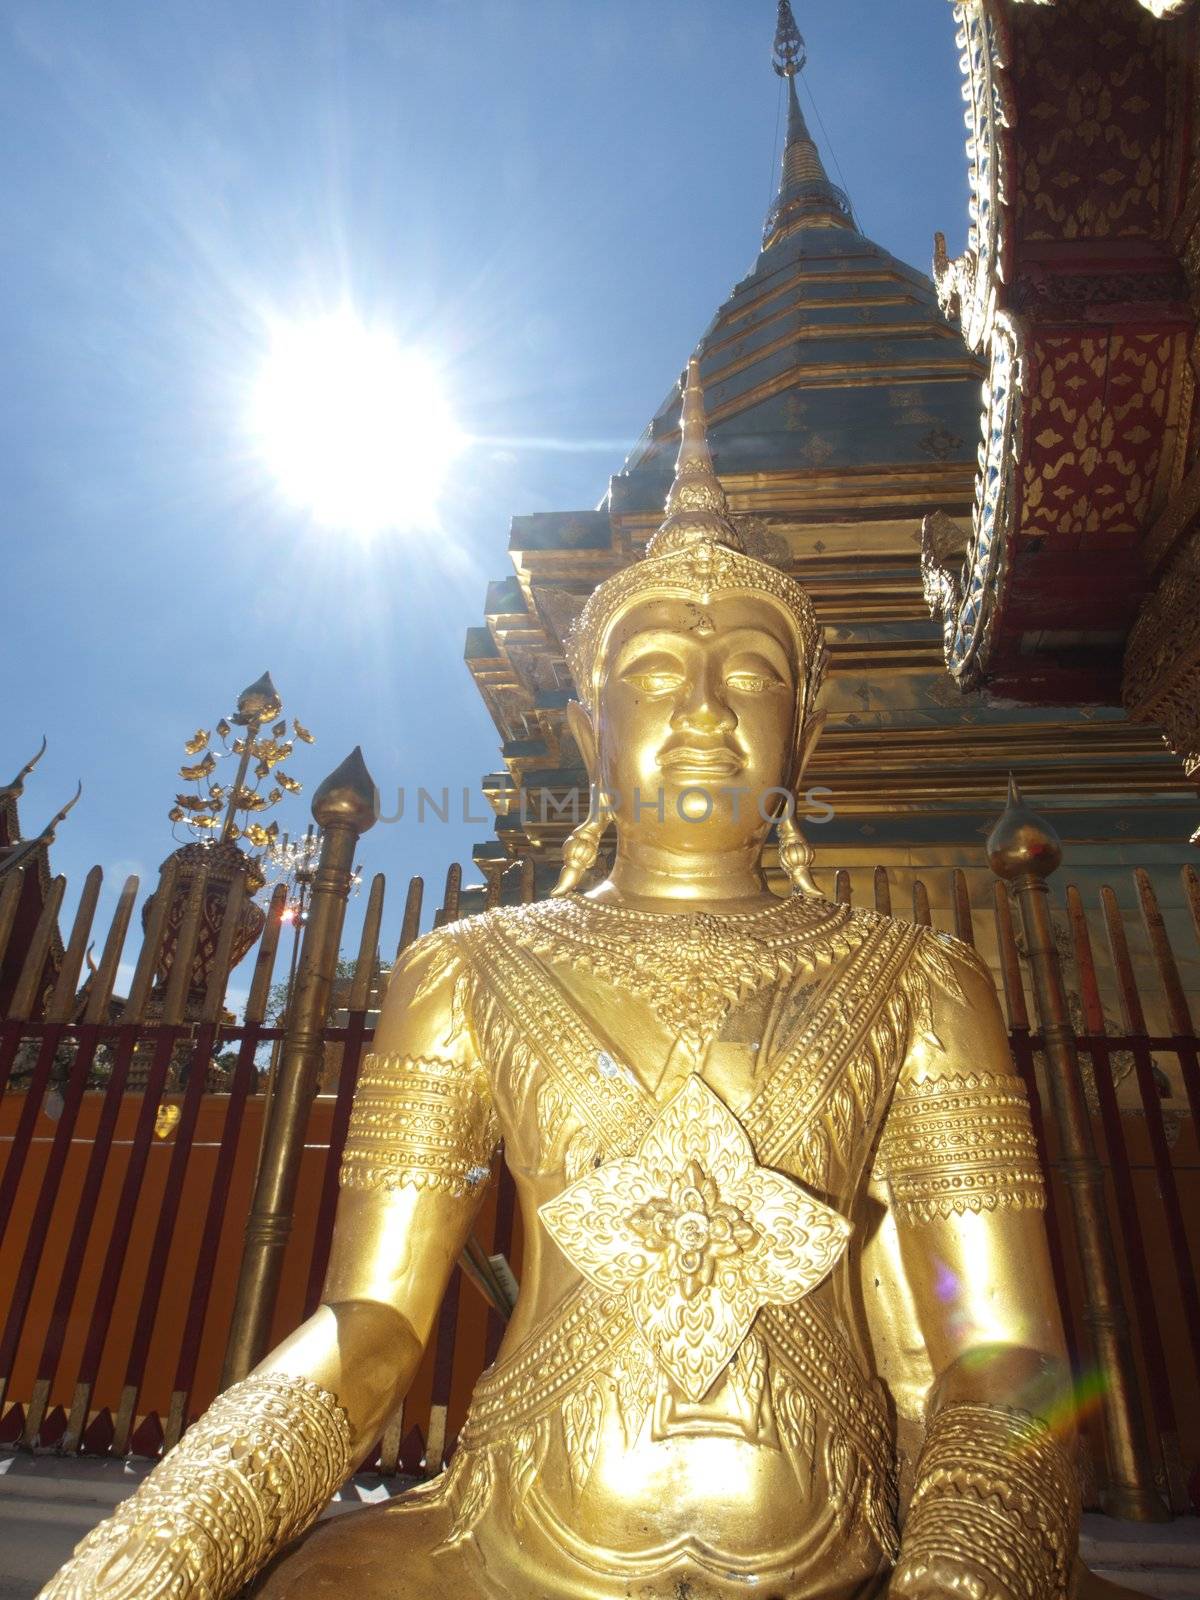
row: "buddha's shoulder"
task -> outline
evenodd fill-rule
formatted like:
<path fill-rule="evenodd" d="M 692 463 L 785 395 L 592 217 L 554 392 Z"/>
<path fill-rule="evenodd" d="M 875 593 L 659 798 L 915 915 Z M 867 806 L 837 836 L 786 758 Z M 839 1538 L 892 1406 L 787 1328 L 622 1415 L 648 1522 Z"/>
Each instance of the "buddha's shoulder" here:
<path fill-rule="evenodd" d="M 548 899 L 516 905 L 500 906 L 466 917 L 442 930 L 466 957 L 473 951 L 499 947 L 523 947 L 544 952 L 552 948 L 565 935 L 577 936 L 582 933 L 587 920 L 586 909 L 578 906 L 578 897 Z"/>
<path fill-rule="evenodd" d="M 846 927 L 861 940 L 907 945 L 909 952 L 908 967 L 920 975 L 929 977 L 952 998 L 967 998 L 979 992 L 981 986 L 994 992 L 994 982 L 990 968 L 973 945 L 943 930 L 877 911 L 850 907 Z"/>
<path fill-rule="evenodd" d="M 427 1009 L 432 1013 L 447 1009 L 451 1002 L 453 991 L 462 970 L 461 951 L 450 926 L 437 927 L 415 940 L 399 954 L 391 974 L 388 990 L 389 998 L 398 997 L 406 1006 Z"/>
<path fill-rule="evenodd" d="M 578 908 L 581 896 L 553 897 L 527 903 L 497 907 L 471 917 L 457 925 L 461 928 L 488 930 L 505 934 L 519 934 L 548 925 L 556 925 Z"/>
<path fill-rule="evenodd" d="M 424 989 L 452 986 L 455 976 L 476 952 L 514 946 L 553 956 L 560 947 L 576 949 L 600 935 L 605 943 L 627 937 L 641 944 L 647 932 L 637 921 L 626 928 L 620 916 L 602 915 L 597 923 L 597 908 L 574 895 L 513 906 L 497 907 L 436 929 L 414 942 L 396 969 L 406 983 Z M 992 988 L 991 971 L 971 945 L 942 930 L 872 910 L 841 905 L 817 897 L 796 896 L 781 902 L 780 911 L 787 923 L 774 925 L 773 937 L 830 943 L 847 951 L 868 944 L 881 950 L 898 947 L 908 956 L 897 969 L 897 976 L 905 966 L 928 975 L 950 994 L 976 992 L 980 983 Z"/>
<path fill-rule="evenodd" d="M 435 928 L 417 939 L 399 956 L 394 976 L 409 985 L 429 987 L 448 984 L 470 961 L 473 952 L 488 944 L 536 944 L 541 936 L 549 937 L 562 920 L 562 901 L 551 900 L 515 906 L 498 907 L 468 916 Z"/>

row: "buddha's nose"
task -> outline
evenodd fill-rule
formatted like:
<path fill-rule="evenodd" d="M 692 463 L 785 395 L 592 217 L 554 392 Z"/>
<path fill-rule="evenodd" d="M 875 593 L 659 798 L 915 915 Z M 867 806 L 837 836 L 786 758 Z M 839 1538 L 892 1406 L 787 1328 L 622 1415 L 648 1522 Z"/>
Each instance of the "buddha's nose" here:
<path fill-rule="evenodd" d="M 678 699 L 671 721 L 674 728 L 684 728 L 710 735 L 732 731 L 737 725 L 736 715 L 721 693 L 722 684 L 719 674 L 710 667 L 696 673 L 684 687 Z"/>

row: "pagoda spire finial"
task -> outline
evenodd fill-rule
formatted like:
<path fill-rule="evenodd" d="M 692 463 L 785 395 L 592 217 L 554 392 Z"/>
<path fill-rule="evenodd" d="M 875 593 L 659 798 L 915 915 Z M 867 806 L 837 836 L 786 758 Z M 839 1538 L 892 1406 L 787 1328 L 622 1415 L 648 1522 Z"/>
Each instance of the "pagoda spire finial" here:
<path fill-rule="evenodd" d="M 777 25 L 772 54 L 773 71 L 787 80 L 788 118 L 779 192 L 768 214 L 764 231 L 764 248 L 768 248 L 799 227 L 854 227 L 851 205 L 846 194 L 829 180 L 818 150 L 805 121 L 794 81 L 807 62 L 806 44 L 796 24 L 790 0 L 779 0 Z"/>
<path fill-rule="evenodd" d="M 796 24 L 790 0 L 779 0 L 777 26 L 773 49 L 773 64 L 775 72 L 780 76 L 791 78 L 804 66 L 807 58 L 805 42 Z"/>

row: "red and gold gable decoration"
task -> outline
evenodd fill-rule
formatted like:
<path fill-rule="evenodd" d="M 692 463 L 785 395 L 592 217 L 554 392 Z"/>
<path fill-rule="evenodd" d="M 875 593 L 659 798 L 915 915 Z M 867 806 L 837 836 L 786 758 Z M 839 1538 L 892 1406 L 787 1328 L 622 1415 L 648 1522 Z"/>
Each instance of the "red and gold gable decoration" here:
<path fill-rule="evenodd" d="M 1012 78 L 1018 133 L 1015 214 L 1017 247 L 1038 240 L 1066 241 L 1157 237 L 1161 230 L 1170 150 L 1179 108 L 1168 104 L 1167 85 L 1174 31 L 1126 0 L 1091 0 L 1085 5 L 1028 6 L 1014 11 Z"/>
<path fill-rule="evenodd" d="M 946 663 L 961 686 L 985 686 L 1005 698 L 1047 703 L 1120 702 L 1123 642 L 1193 521 L 1200 421 L 1194 399 L 1200 352 L 1200 9 L 1167 16 L 1170 6 L 1126 0 L 966 0 L 960 9 L 968 117 L 972 223 L 967 251 L 953 262 L 939 246 L 934 269 L 944 307 L 961 315 L 967 341 L 990 356 L 983 418 L 985 447 L 962 572 L 954 564 L 954 541 L 946 527 L 927 528 L 923 552 L 927 596 L 943 617 Z"/>
<path fill-rule="evenodd" d="M 1074 330 L 1038 335 L 1026 351 L 1024 444 L 1020 456 L 1019 538 L 1078 542 L 1096 535 L 1122 535 L 1134 542 L 1165 498 L 1171 465 L 1169 414 L 1177 413 L 1187 350 L 1187 336 L 1178 331 L 1080 333 Z"/>

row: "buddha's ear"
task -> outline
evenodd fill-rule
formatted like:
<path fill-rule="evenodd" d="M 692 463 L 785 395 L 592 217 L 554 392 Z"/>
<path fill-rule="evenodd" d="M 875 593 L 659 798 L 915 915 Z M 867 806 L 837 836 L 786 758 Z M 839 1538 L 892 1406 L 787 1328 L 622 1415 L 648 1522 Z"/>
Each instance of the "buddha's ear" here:
<path fill-rule="evenodd" d="M 828 713 L 824 710 L 815 710 L 804 718 L 798 731 L 795 774 L 791 786 L 794 793 L 798 792 L 806 769 L 812 754 L 815 749 L 826 721 Z"/>
<path fill-rule="evenodd" d="M 596 733 L 591 715 L 581 702 L 573 700 L 568 703 L 566 710 L 569 729 L 579 749 L 587 771 L 590 785 L 594 788 L 600 782 Z"/>

